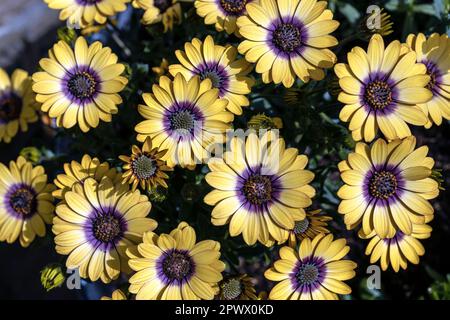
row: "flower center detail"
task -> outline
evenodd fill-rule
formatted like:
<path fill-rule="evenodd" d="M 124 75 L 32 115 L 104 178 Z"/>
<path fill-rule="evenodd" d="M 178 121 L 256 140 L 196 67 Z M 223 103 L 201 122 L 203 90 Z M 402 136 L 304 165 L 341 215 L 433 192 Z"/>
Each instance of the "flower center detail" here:
<path fill-rule="evenodd" d="M 373 109 L 378 110 L 382 110 L 391 104 L 393 100 L 391 87 L 386 82 L 378 80 L 369 83 L 365 89 L 364 98 L 366 103 Z"/>
<path fill-rule="evenodd" d="M 0 91 L 0 124 L 3 124 L 19 118 L 22 110 L 22 104 L 23 106 L 22 100 L 18 95 L 10 91 L 6 91 L 2 93 Z"/>
<path fill-rule="evenodd" d="M 319 276 L 319 268 L 314 264 L 310 263 L 306 263 L 301 265 L 295 275 L 296 280 L 297 280 L 300 285 L 311 285 L 315 283 L 318 280 Z"/>
<path fill-rule="evenodd" d="M 427 73 L 430 77 L 430 80 L 426 87 L 428 89 L 431 91 L 435 92 L 437 88 L 436 89 L 438 82 L 438 78 L 439 78 L 441 74 L 439 70 L 436 65 L 433 62 L 427 61 L 422 62 L 425 64 L 427 69 Z"/>
<path fill-rule="evenodd" d="M 25 186 L 21 186 L 12 193 L 9 198 L 9 203 L 11 207 L 17 214 L 24 215 L 30 215 L 36 212 L 37 208 L 37 204 L 36 195 L 35 191 L 29 187 Z"/>
<path fill-rule="evenodd" d="M 90 98 L 97 92 L 97 86 L 98 84 L 94 76 L 88 72 L 84 71 L 83 72 L 79 72 L 72 76 L 67 83 L 67 87 L 69 92 L 75 97 L 79 99 L 83 99 Z"/>
<path fill-rule="evenodd" d="M 302 234 L 308 229 L 309 225 L 310 224 L 308 219 L 306 218 L 300 221 L 296 221 L 294 227 L 294 233 L 298 235 L 298 234 Z"/>
<path fill-rule="evenodd" d="M 200 73 L 200 79 L 203 80 L 208 78 L 209 79 L 210 79 L 214 88 L 221 88 L 223 83 L 226 80 L 222 78 L 224 77 L 216 70 L 206 69 Z"/>
<path fill-rule="evenodd" d="M 240 15 L 244 11 L 245 7 L 248 2 L 248 0 L 220 0 L 220 4 L 224 11 L 231 15 Z"/>
<path fill-rule="evenodd" d="M 393 173 L 385 171 L 381 171 L 379 172 L 375 172 L 370 179 L 369 184 L 369 191 L 372 196 L 378 198 L 383 199 L 387 199 L 393 195 L 394 195 L 397 189 L 398 184 L 396 176 Z"/>
<path fill-rule="evenodd" d="M 94 219 L 93 225 L 93 230 L 95 238 L 100 241 L 104 243 L 109 243 L 113 241 L 122 233 L 122 229 L 121 224 L 118 218 L 113 215 L 102 215 Z"/>
<path fill-rule="evenodd" d="M 190 132 L 194 129 L 195 123 L 196 118 L 194 114 L 188 110 L 183 110 L 181 111 L 177 111 L 171 114 L 169 118 L 170 124 L 172 130 L 186 130 Z"/>
<path fill-rule="evenodd" d="M 154 6 L 158 8 L 160 11 L 160 13 L 164 13 L 172 4 L 172 0 L 154 0 Z"/>
<path fill-rule="evenodd" d="M 239 298 L 243 291 L 243 287 L 241 281 L 237 278 L 231 278 L 227 280 L 222 284 L 222 293 L 225 300 L 234 300 Z"/>
<path fill-rule="evenodd" d="M 278 26 L 273 32 L 273 36 L 272 41 L 276 48 L 286 53 L 292 53 L 300 47 L 302 43 L 302 36 L 301 31 L 296 25 L 289 23 L 283 23 Z"/>
<path fill-rule="evenodd" d="M 171 280 L 182 280 L 191 274 L 194 268 L 192 259 L 187 253 L 180 251 L 175 250 L 167 254 L 162 263 L 162 269 L 164 274 Z"/>
<path fill-rule="evenodd" d="M 251 175 L 245 182 L 242 191 L 247 200 L 252 204 L 259 205 L 271 200 L 272 196 L 272 184 L 271 180 L 269 176 L 257 175 Z"/>
<path fill-rule="evenodd" d="M 146 179 L 150 178 L 155 174 L 156 170 L 155 161 L 150 157 L 144 154 L 142 154 L 132 161 L 131 165 L 132 167 L 133 173 L 140 179 Z"/>

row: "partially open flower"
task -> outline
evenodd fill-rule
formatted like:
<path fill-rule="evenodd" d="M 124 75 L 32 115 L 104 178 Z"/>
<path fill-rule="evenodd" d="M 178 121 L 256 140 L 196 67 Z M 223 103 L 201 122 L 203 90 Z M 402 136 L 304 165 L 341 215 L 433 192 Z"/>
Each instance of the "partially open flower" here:
<path fill-rule="evenodd" d="M 246 274 L 241 275 L 227 277 L 219 283 L 220 291 L 218 298 L 220 300 L 257 300 L 256 291 L 251 277 Z"/>

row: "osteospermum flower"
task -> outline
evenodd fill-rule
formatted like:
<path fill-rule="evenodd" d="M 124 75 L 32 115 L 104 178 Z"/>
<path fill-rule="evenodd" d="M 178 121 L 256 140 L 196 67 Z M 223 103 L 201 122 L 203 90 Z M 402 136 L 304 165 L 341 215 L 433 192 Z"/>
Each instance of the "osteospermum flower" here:
<path fill-rule="evenodd" d="M 232 276 L 227 277 L 219 283 L 220 292 L 218 296 L 218 300 L 257 300 L 256 291 L 251 277 L 246 274 L 242 274 L 244 275 Z"/>
<path fill-rule="evenodd" d="M 122 290 L 118 289 L 114 291 L 113 290 L 111 297 L 106 296 L 102 296 L 101 299 L 102 300 L 127 300 L 127 296 L 126 295 Z"/>
<path fill-rule="evenodd" d="M 33 90 L 37 93 L 36 100 L 42 103 L 41 110 L 48 113 L 51 118 L 56 118 L 56 124 L 61 127 L 70 128 L 77 124 L 84 133 L 98 126 L 100 120 L 107 122 L 112 121 L 112 115 L 118 112 L 117 105 L 123 102 L 119 94 L 127 84 L 128 80 L 120 75 L 124 72 L 124 65 L 117 63 L 117 56 L 111 52 L 111 49 L 102 46 L 101 42 L 96 42 L 89 46 L 83 36 L 76 39 L 74 50 L 63 41 L 59 41 L 49 52 L 49 58 L 40 59 L 40 65 L 44 71 L 33 74 L 34 85 Z"/>
<path fill-rule="evenodd" d="M 330 233 L 327 222 L 332 220 L 331 216 L 322 215 L 320 210 L 315 210 L 306 212 L 306 216 L 303 220 L 296 221 L 293 229 L 289 231 L 289 246 L 296 248 L 298 242 L 301 242 L 303 239 L 308 238 L 313 239 L 316 235 L 321 234 L 326 234 Z"/>
<path fill-rule="evenodd" d="M 206 25 L 214 24 L 217 31 L 224 31 L 228 34 L 234 33 L 239 36 L 238 28 L 236 22 L 238 18 L 246 13 L 246 5 L 256 0 L 196 0 L 194 4 L 197 10 L 198 15 L 205 18 L 204 20 Z"/>
<path fill-rule="evenodd" d="M 349 122 L 349 128 L 355 141 L 364 140 L 370 142 L 375 138 L 379 128 L 387 139 L 403 138 L 412 135 L 407 123 L 422 126 L 427 122 L 427 118 L 418 105 L 427 102 L 432 96 L 431 91 L 426 88 L 430 78 L 426 73 L 425 65 L 416 63 L 416 54 L 400 44 L 398 40 L 391 42 L 385 49 L 383 38 L 378 34 L 374 34 L 370 40 L 367 52 L 357 46 L 348 53 L 348 64 L 339 63 L 335 67 L 335 72 L 339 79 L 339 83 L 342 90 L 338 97 L 339 101 L 346 104 L 340 113 L 340 119 L 345 122 Z"/>
<path fill-rule="evenodd" d="M 119 158 L 126 163 L 123 167 L 124 171 L 123 176 L 123 183 L 128 183 L 132 185 L 133 192 L 139 184 L 142 189 L 156 188 L 157 184 L 167 188 L 168 186 L 165 180 L 169 176 L 164 172 L 174 170 L 171 168 L 167 167 L 166 162 L 160 159 L 166 154 L 167 150 L 161 150 L 152 147 L 151 137 L 147 137 L 143 145 L 142 150 L 133 144 L 131 156 L 120 156 Z"/>
<path fill-rule="evenodd" d="M 139 105 L 139 113 L 146 119 L 135 127 L 138 141 L 143 142 L 147 136 L 151 136 L 153 145 L 161 150 L 168 149 L 167 153 L 161 159 L 167 161 L 168 167 L 173 167 L 178 164 L 183 167 L 193 168 L 197 163 L 204 162 L 208 157 L 209 150 L 217 143 L 224 143 L 225 133 L 233 119 L 233 114 L 225 110 L 228 101 L 219 98 L 219 90 L 212 87 L 210 79 L 201 80 L 196 76 L 187 81 L 181 74 L 177 74 L 173 81 L 164 76 L 160 78 L 159 85 L 153 85 L 151 94 L 147 93 L 142 95 L 146 105 Z"/>
<path fill-rule="evenodd" d="M 371 239 L 366 249 L 366 255 L 370 255 L 370 263 L 373 264 L 379 260 L 383 271 L 387 270 L 390 265 L 395 272 L 399 271 L 400 267 L 405 270 L 408 262 L 415 264 L 419 263 L 420 256 L 424 255 L 425 249 L 418 239 L 425 239 L 430 237 L 432 229 L 428 224 L 413 224 L 412 228 L 412 232 L 410 235 L 406 235 L 400 231 L 397 231 L 394 237 L 382 239 L 373 232 L 367 236 L 360 232 L 360 237 L 367 239 Z"/>
<path fill-rule="evenodd" d="M 66 20 L 71 25 L 83 28 L 87 27 L 95 23 L 103 24 L 106 23 L 108 17 L 112 16 L 120 12 L 125 11 L 130 0 L 43 0 L 52 9 L 62 10 L 61 11 L 59 16 L 60 20 Z"/>
<path fill-rule="evenodd" d="M 262 0 L 258 2 L 253 2 L 246 6 L 247 14 L 238 18 L 237 23 L 240 33 L 245 40 L 240 43 L 238 49 L 241 54 L 245 54 L 246 60 L 256 64 L 256 72 L 261 73 L 264 84 L 272 82 L 276 84 L 282 83 L 286 87 L 292 87 L 297 76 L 304 82 L 308 82 L 310 78 L 316 80 L 324 79 L 324 68 L 331 68 L 336 61 L 336 56 L 328 48 L 334 46 L 339 42 L 329 34 L 338 28 L 339 23 L 333 19 L 332 11 L 326 9 L 327 1 L 303 0 Z"/>
<path fill-rule="evenodd" d="M 130 256 L 129 265 L 136 272 L 129 280 L 130 284 L 129 291 L 136 294 L 136 300 L 196 300 L 201 299 L 212 300 L 219 290 L 217 283 L 223 279 L 221 273 L 226 266 L 220 259 L 220 243 L 208 239 L 197 243 L 194 229 L 185 222 L 181 222 L 176 229 L 172 230 L 169 234 L 163 234 L 159 236 L 152 232 L 146 232 L 143 237 L 143 242 L 136 247 L 128 249 L 126 253 Z"/>
<path fill-rule="evenodd" d="M 162 22 L 164 27 L 164 32 L 172 30 L 174 23 L 181 23 L 182 17 L 181 5 L 175 0 L 133 0 L 132 4 L 135 8 L 139 8 L 145 10 L 144 14 L 142 18 L 142 23 L 148 25 L 157 23 Z"/>
<path fill-rule="evenodd" d="M 19 156 L 16 161 L 11 161 L 8 168 L 0 162 L 0 242 L 14 243 L 18 238 L 22 247 L 28 247 L 37 235 L 41 237 L 45 236 L 46 230 L 45 224 L 51 224 L 54 210 L 53 199 L 51 193 L 54 189 L 53 185 L 47 183 L 47 177 L 42 166 L 33 167 L 31 163 L 26 161 L 23 157 Z"/>
<path fill-rule="evenodd" d="M 276 139 L 270 136 L 270 131 L 260 138 L 254 133 L 250 133 L 245 142 L 238 137 L 233 137 L 230 144 L 231 150 L 224 153 L 223 159 L 214 158 L 209 161 L 208 165 L 211 172 L 206 175 L 205 180 L 215 189 L 204 198 L 205 203 L 214 206 L 211 220 L 214 225 L 218 226 L 228 224 L 231 237 L 242 233 L 245 242 L 251 246 L 257 241 L 265 245 L 270 246 L 274 240 L 280 242 L 286 241 L 288 234 L 284 231 L 294 229 L 295 221 L 306 218 L 305 208 L 311 205 L 311 199 L 315 194 L 314 188 L 307 184 L 314 179 L 314 174 L 305 169 L 308 160 L 305 155 L 298 155 L 298 150 L 294 148 L 286 149 L 283 138 Z"/>
<path fill-rule="evenodd" d="M 231 46 L 224 47 L 219 45 L 215 45 L 212 36 L 207 36 L 203 43 L 199 39 L 195 38 L 190 42 L 185 43 L 185 52 L 177 50 L 176 55 L 181 64 L 177 64 L 169 66 L 170 73 L 174 76 L 180 72 L 187 80 L 197 75 L 202 80 L 207 78 L 211 80 L 213 87 L 219 89 L 219 97 L 228 100 L 227 109 L 237 115 L 242 114 L 242 106 L 249 106 L 249 101 L 245 94 L 251 93 L 251 88 L 254 84 L 254 80 L 247 76 L 252 68 L 250 64 L 243 59 L 237 59 L 237 51 L 235 47 Z"/>
<path fill-rule="evenodd" d="M 57 205 L 56 210 L 57 217 L 53 219 L 53 232 L 55 236 L 56 251 L 62 255 L 68 255 L 66 263 L 67 268 L 74 269 L 78 268 L 80 276 L 94 281 L 101 279 L 104 283 L 108 283 L 112 280 L 117 279 L 121 271 L 126 272 L 130 271 L 127 263 L 128 259 L 125 253 L 127 248 L 138 243 L 144 232 L 154 230 L 157 226 L 157 221 L 146 217 L 150 211 L 151 205 L 147 197 L 137 190 L 133 192 L 121 184 L 114 185 L 111 179 L 104 176 L 100 183 L 91 178 L 87 178 L 83 184 L 75 184 L 71 191 L 64 193 L 64 200 Z"/>
<path fill-rule="evenodd" d="M 339 165 L 341 177 L 345 184 L 338 190 L 338 195 L 342 200 L 337 211 L 345 215 L 344 220 L 348 229 L 352 229 L 362 223 L 363 232 L 368 235 L 374 230 L 380 238 L 392 238 L 398 230 L 409 236 L 413 231 L 413 224 L 421 224 L 429 220 L 434 211 L 428 200 L 437 197 L 439 193 L 438 183 L 430 177 L 434 162 L 432 158 L 427 157 L 428 147 L 423 146 L 415 150 L 416 142 L 414 136 L 401 140 L 397 140 L 387 143 L 383 139 L 379 139 L 370 147 L 363 143 L 357 143 L 354 153 L 350 153 L 347 160 L 342 161 Z"/>
<path fill-rule="evenodd" d="M 354 278 L 357 264 L 349 260 L 341 260 L 346 256 L 350 249 L 346 244 L 346 239 L 333 240 L 333 234 L 325 235 L 321 234 L 312 239 L 306 238 L 300 244 L 298 250 L 285 246 L 280 249 L 280 260 L 275 261 L 274 266 L 269 269 L 265 272 L 265 277 L 270 280 L 280 282 L 272 288 L 269 295 L 269 299 L 274 300 L 334 300 L 338 299 L 338 294 L 342 295 L 351 293 L 351 288 L 342 281 Z"/>
<path fill-rule="evenodd" d="M 426 72 L 430 77 L 430 81 L 427 86 L 433 95 L 430 101 L 419 105 L 428 116 L 428 121 L 425 125 L 428 129 L 434 123 L 438 125 L 442 124 L 442 118 L 450 120 L 450 40 L 446 34 L 441 35 L 434 33 L 427 39 L 424 34 L 420 33 L 417 35 L 410 34 L 406 41 L 410 48 L 416 52 L 417 58 L 417 62 L 423 63 L 426 67 Z"/>
<path fill-rule="evenodd" d="M 122 174 L 117 172 L 116 168 L 110 168 L 109 162 L 101 162 L 98 158 L 85 155 L 82 158 L 81 163 L 74 161 L 64 164 L 64 174 L 58 174 L 53 183 L 59 188 L 52 193 L 53 196 L 58 199 L 63 199 L 66 192 L 71 190 L 74 185 L 78 183 L 83 183 L 88 178 L 92 178 L 99 182 L 105 176 L 110 178 L 114 184 L 121 183 L 122 179 Z"/>
<path fill-rule="evenodd" d="M 35 100 L 35 96 L 31 88 L 31 79 L 26 71 L 17 68 L 12 74 L 11 77 L 0 67 L 0 144 L 3 140 L 6 144 L 12 141 L 10 140 L 18 133 L 19 129 L 23 132 L 28 131 L 28 124 L 38 120 L 37 112 L 38 106 Z"/>

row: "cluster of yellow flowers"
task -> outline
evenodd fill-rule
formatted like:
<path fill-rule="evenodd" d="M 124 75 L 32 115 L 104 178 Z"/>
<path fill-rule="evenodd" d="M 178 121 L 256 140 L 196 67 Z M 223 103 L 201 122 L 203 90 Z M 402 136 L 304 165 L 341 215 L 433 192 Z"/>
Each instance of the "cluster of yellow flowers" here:
<path fill-rule="evenodd" d="M 168 234 L 156 234 L 157 222 L 148 217 L 152 204 L 141 191 L 167 185 L 168 172 L 176 166 L 192 169 L 199 163 L 207 164 L 210 170 L 205 179 L 213 189 L 203 200 L 212 207 L 211 222 L 215 226 L 228 225 L 231 237 L 241 235 L 248 246 L 259 242 L 266 246 L 287 244 L 279 250 L 280 257 L 265 273 L 266 278 L 277 283 L 269 293 L 269 299 L 337 299 L 339 294 L 350 294 L 351 288 L 343 282 L 354 277 L 357 264 L 344 258 L 350 250 L 345 239 L 334 240 L 327 227 L 330 217 L 306 209 L 311 206 L 315 191 L 310 184 L 315 175 L 306 169 L 308 158 L 295 148 L 286 148 L 284 140 L 269 131 L 261 136 L 251 132 L 244 140 L 234 136 L 229 142 L 230 149 L 218 158 L 208 158 L 217 141 L 226 142 L 226 131 L 250 103 L 247 96 L 256 82 L 250 74 L 254 67 L 264 81 L 291 87 L 298 81 L 323 80 L 326 69 L 334 67 L 341 90 L 338 98 L 344 105 L 339 118 L 347 123 L 356 143 L 355 151 L 338 165 L 344 184 L 337 194 L 342 200 L 339 207 L 348 230 L 361 226 L 359 237 L 370 240 L 366 252 L 385 269 L 390 265 L 396 271 L 418 261 L 424 250 L 418 239 L 430 237 L 431 228 L 426 224 L 433 219 L 433 208 L 428 201 L 439 194 L 438 183 L 431 178 L 434 162 L 427 154 L 427 146 L 418 147 L 407 124 L 429 127 L 450 118 L 450 41 L 446 35 L 410 35 L 405 44 L 395 40 L 386 46 L 380 34 L 372 35 L 367 51 L 357 46 L 348 53 L 348 64 L 338 62 L 330 48 L 339 43 L 331 34 L 339 25 L 323 0 L 196 0 L 195 5 L 198 14 L 219 30 L 241 38 L 239 47 L 216 45 L 211 35 L 202 40 L 195 38 L 175 53 L 179 63 L 168 66 L 169 76 L 162 75 L 149 93 L 144 93 L 139 112 L 144 120 L 134 127 L 142 147 L 132 146 L 132 155 L 119 157 L 125 164 L 120 172 L 106 163 L 85 154 L 80 163 L 73 161 L 64 165 L 64 174 L 58 175 L 53 184 L 49 183 L 43 167 L 33 165 L 20 156 L 7 167 L 0 163 L 0 241 L 14 242 L 18 239 L 24 248 L 46 232 L 45 224 L 51 224 L 57 253 L 67 256 L 66 267 L 79 269 L 81 277 L 106 283 L 118 278 L 120 273 L 131 273 L 129 291 L 139 299 L 257 299 L 251 279 L 245 275 L 222 278 L 226 265 L 220 259 L 220 243 L 210 240 L 197 241 L 194 229 L 183 221 Z M 10 77 L 0 68 L 0 141 L 10 142 L 20 129 L 25 132 L 28 123 L 37 121 L 39 111 L 46 113 L 59 127 L 70 128 L 76 125 L 84 132 L 97 127 L 100 121 L 110 122 L 122 101 L 120 93 L 127 85 L 124 66 L 110 49 L 97 42 L 90 44 L 80 36 L 72 47 L 63 41 L 57 42 L 40 63 L 41 70 L 31 76 L 18 69 Z M 43 0 L 52 8 L 61 10 L 60 18 L 83 27 L 106 23 L 108 17 L 125 10 L 128 0 Z M 167 30 L 181 20 L 181 8 L 177 0 L 133 0 L 133 7 L 144 9 L 143 24 L 162 22 Z M 113 293 L 113 299 L 124 299 L 128 296 L 120 291 Z M 384 137 L 374 141 L 380 132 Z"/>

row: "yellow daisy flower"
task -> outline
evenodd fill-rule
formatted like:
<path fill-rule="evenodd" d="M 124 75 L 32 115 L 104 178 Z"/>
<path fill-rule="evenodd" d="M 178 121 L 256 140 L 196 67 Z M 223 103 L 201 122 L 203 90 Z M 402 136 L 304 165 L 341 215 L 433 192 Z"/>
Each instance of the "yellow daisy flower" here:
<path fill-rule="evenodd" d="M 442 122 L 442 118 L 450 120 L 450 40 L 446 34 L 441 35 L 434 33 L 427 39 L 424 34 L 420 33 L 417 35 L 410 34 L 406 41 L 409 47 L 416 52 L 417 58 L 417 62 L 423 63 L 427 69 L 426 74 L 430 76 L 430 81 L 427 86 L 433 95 L 430 101 L 419 105 L 428 117 L 428 122 L 424 125 L 427 129 L 434 123 L 439 126 Z"/>
<path fill-rule="evenodd" d="M 36 100 L 42 103 L 41 110 L 48 113 L 51 118 L 56 118 L 56 125 L 71 129 L 76 123 L 84 133 L 98 126 L 100 120 L 107 122 L 112 121 L 112 115 L 118 112 L 117 105 L 122 103 L 122 99 L 118 93 L 122 91 L 129 80 L 121 76 L 125 69 L 124 65 L 117 63 L 117 56 L 111 52 L 111 48 L 103 47 L 100 42 L 96 42 L 89 46 L 83 36 L 76 39 L 74 51 L 64 41 L 59 41 L 49 52 L 49 58 L 40 59 L 40 65 L 44 71 L 33 74 L 33 90 L 37 93 Z"/>
<path fill-rule="evenodd" d="M 242 275 L 234 276 L 227 277 L 219 283 L 220 292 L 218 296 L 218 300 L 257 300 L 256 291 L 254 287 L 254 283 L 252 282 L 252 278 L 245 274 Z"/>
<path fill-rule="evenodd" d="M 92 158 L 88 155 L 84 155 L 82 158 L 81 163 L 74 161 L 64 164 L 64 174 L 58 174 L 53 183 L 59 188 L 51 194 L 58 199 L 63 199 L 66 192 L 71 190 L 74 185 L 78 183 L 83 183 L 88 178 L 92 178 L 99 182 L 105 176 L 110 178 L 114 184 L 121 183 L 122 181 L 122 174 L 117 172 L 116 168 L 111 168 L 108 162 L 102 162 L 96 157 Z"/>
<path fill-rule="evenodd" d="M 157 184 L 167 188 L 168 186 L 165 180 L 169 176 L 164 172 L 168 171 L 172 171 L 161 158 L 166 154 L 167 150 L 160 150 L 152 147 L 152 142 L 150 137 L 147 137 L 143 145 L 142 150 L 133 144 L 131 157 L 123 155 L 119 157 L 125 164 L 123 167 L 124 171 L 123 176 L 123 183 L 128 183 L 132 185 L 133 192 L 139 184 L 142 189 L 156 188 Z"/>
<path fill-rule="evenodd" d="M 237 59 L 237 52 L 236 48 L 230 45 L 226 46 L 215 45 L 212 36 L 207 36 L 203 42 L 196 38 L 189 42 L 185 43 L 185 52 L 178 50 L 175 53 L 181 64 L 177 64 L 169 66 L 169 71 L 174 77 L 177 73 L 181 73 L 187 80 L 197 75 L 202 80 L 207 78 L 211 80 L 213 87 L 219 89 L 219 97 L 228 100 L 227 109 L 234 114 L 238 115 L 242 114 L 242 106 L 249 106 L 249 100 L 245 95 L 251 93 L 251 88 L 254 84 L 254 80 L 247 76 L 250 72 L 252 68 L 251 64 L 243 59 Z"/>
<path fill-rule="evenodd" d="M 12 74 L 10 78 L 4 69 L 0 68 L 0 142 L 10 143 L 12 138 L 18 133 L 19 129 L 23 132 L 28 131 L 28 124 L 38 121 L 37 111 L 39 107 L 35 100 L 35 95 L 31 89 L 32 82 L 27 72 L 17 68 Z"/>
<path fill-rule="evenodd" d="M 112 297 L 105 296 L 103 296 L 102 295 L 101 300 L 127 300 L 127 296 L 126 295 L 122 290 L 118 289 L 112 292 Z"/>
<path fill-rule="evenodd" d="M 333 240 L 333 234 L 325 235 L 321 234 L 312 239 L 306 238 L 300 244 L 298 250 L 285 246 L 280 249 L 280 260 L 275 261 L 274 266 L 265 271 L 265 276 L 268 280 L 280 282 L 271 289 L 269 296 L 269 300 L 338 300 L 338 294 L 344 295 L 351 293 L 351 288 L 342 281 L 354 278 L 357 264 L 349 260 L 341 260 L 346 256 L 350 249 L 346 244 L 346 239 Z"/>
<path fill-rule="evenodd" d="M 313 239 L 316 235 L 321 234 L 327 234 L 331 232 L 327 229 L 328 225 L 327 222 L 332 220 L 331 216 L 321 215 L 321 209 L 306 212 L 306 216 L 303 220 L 296 221 L 293 229 L 289 231 L 289 246 L 295 248 L 297 247 L 297 243 L 302 241 L 303 239 L 308 238 Z"/>
<path fill-rule="evenodd" d="M 138 124 L 135 128 L 138 141 L 143 142 L 147 136 L 151 136 L 153 145 L 161 150 L 168 149 L 167 153 L 161 159 L 167 161 L 168 167 L 173 167 L 178 164 L 182 167 L 194 168 L 197 163 L 203 162 L 209 158 L 208 153 L 216 143 L 223 143 L 225 139 L 225 133 L 234 117 L 232 113 L 226 111 L 227 100 L 219 98 L 219 89 L 212 88 L 212 82 L 208 79 L 201 81 L 198 76 L 194 77 L 187 81 L 181 74 L 177 74 L 173 81 L 164 76 L 160 78 L 159 85 L 153 85 L 152 89 L 153 93 L 143 93 L 144 105 L 139 105 L 138 111 L 146 119 Z"/>
<path fill-rule="evenodd" d="M 370 255 L 370 263 L 372 264 L 378 262 L 379 260 L 383 271 L 387 270 L 390 265 L 395 272 L 399 272 L 400 268 L 406 270 L 408 262 L 415 264 L 419 263 L 420 256 L 424 255 L 425 249 L 418 239 L 425 239 L 430 237 L 432 229 L 428 224 L 413 224 L 412 228 L 412 232 L 410 235 L 406 235 L 400 231 L 397 231 L 394 237 L 382 239 L 374 232 L 367 236 L 365 236 L 363 232 L 360 232 L 360 236 L 365 239 L 371 239 L 366 249 L 366 255 Z"/>
<path fill-rule="evenodd" d="M 107 22 L 107 18 L 121 12 L 125 11 L 130 0 L 43 0 L 51 9 L 61 10 L 59 17 L 62 21 L 66 20 L 71 25 L 83 28 L 87 27 L 95 23 L 103 24 Z"/>
<path fill-rule="evenodd" d="M 204 23 L 208 25 L 214 24 L 217 31 L 225 31 L 228 35 L 233 33 L 237 36 L 240 36 L 236 22 L 239 17 L 246 14 L 246 5 L 252 2 L 256 2 L 259 0 L 196 0 L 194 4 L 197 10 L 198 15 L 205 18 Z"/>
<path fill-rule="evenodd" d="M 54 210 L 53 199 L 51 193 L 54 189 L 53 185 L 47 183 L 47 177 L 42 166 L 33 167 L 32 163 L 27 161 L 20 155 L 16 161 L 10 161 L 9 168 L 0 162 L 0 242 L 14 243 L 18 238 L 22 247 L 28 247 L 38 234 L 39 237 L 44 237 L 46 233 L 46 229 L 45 224 L 52 224 Z"/>
<path fill-rule="evenodd" d="M 221 272 L 225 269 L 225 265 L 220 259 L 220 245 L 217 241 L 207 240 L 196 242 L 196 235 L 194 229 L 185 222 L 181 222 L 176 229 L 172 230 L 169 234 L 163 234 L 159 236 L 152 232 L 146 232 L 143 237 L 143 242 L 136 247 L 127 249 L 127 253 L 130 257 L 129 265 L 136 272 L 129 280 L 130 284 L 129 291 L 136 294 L 136 300 L 196 300 L 200 299 L 211 300 L 219 293 L 218 282 L 222 280 Z"/>
<path fill-rule="evenodd" d="M 284 231 L 293 229 L 296 220 L 303 220 L 306 216 L 304 209 L 312 204 L 311 198 L 315 195 L 315 189 L 308 184 L 314 179 L 314 174 L 305 168 L 309 159 L 304 155 L 299 155 L 296 148 L 285 148 L 285 141 L 281 138 L 277 139 L 270 137 L 271 131 L 260 138 L 254 133 L 250 133 L 245 142 L 239 137 L 233 137 L 230 144 L 231 150 L 224 153 L 223 158 L 214 158 L 209 161 L 208 165 L 211 172 L 206 175 L 205 180 L 215 189 L 204 197 L 204 202 L 215 207 L 212 211 L 212 223 L 217 226 L 228 224 L 231 237 L 237 236 L 242 233 L 244 240 L 247 244 L 252 245 L 258 241 L 267 246 L 273 245 L 273 241 L 286 242 L 288 233 Z"/>
<path fill-rule="evenodd" d="M 53 232 L 55 236 L 56 252 L 62 255 L 68 255 L 66 263 L 67 268 L 74 269 L 78 268 L 80 276 L 95 281 L 101 279 L 104 283 L 108 283 L 112 280 L 117 279 L 121 271 L 126 272 L 130 271 L 127 263 L 128 259 L 125 253 L 127 248 L 138 243 L 144 232 L 154 230 L 157 226 L 157 222 L 150 218 L 146 218 L 151 208 L 151 204 L 146 196 L 141 194 L 138 190 L 129 192 L 127 187 L 121 184 L 114 185 L 111 179 L 104 176 L 100 183 L 91 178 L 87 178 L 83 184 L 75 184 L 71 191 L 64 193 L 64 200 L 57 205 L 56 210 L 57 215 L 53 221 Z"/>
<path fill-rule="evenodd" d="M 246 5 L 247 14 L 238 18 L 237 23 L 240 33 L 245 40 L 240 43 L 238 49 L 241 54 L 245 54 L 246 60 L 256 64 L 256 72 L 262 74 L 262 79 L 264 83 L 274 82 L 276 84 L 282 83 L 286 87 L 292 87 L 297 76 L 304 82 L 308 82 L 310 78 L 316 80 L 322 80 L 325 75 L 323 69 L 332 67 L 336 61 L 336 56 L 328 48 L 334 46 L 339 42 L 329 34 L 338 28 L 339 23 L 333 19 L 332 11 L 326 9 L 327 1 L 305 0 L 261 0 L 259 4 L 255 2 Z"/>
<path fill-rule="evenodd" d="M 180 24 L 182 19 L 182 15 L 181 6 L 176 0 L 133 0 L 132 4 L 134 8 L 139 8 L 145 10 L 145 12 L 142 18 L 142 23 L 148 25 L 157 23 L 162 22 L 164 27 L 164 32 L 166 32 L 173 29 L 173 24 Z"/>
<path fill-rule="evenodd" d="M 418 105 L 427 102 L 432 96 L 431 91 L 426 88 L 430 78 L 426 73 L 426 66 L 416 62 L 416 54 L 410 51 L 397 40 L 392 42 L 385 48 L 383 38 L 378 34 L 374 34 L 370 40 L 367 52 L 359 47 L 354 47 L 348 54 L 348 64 L 340 63 L 335 66 L 334 70 L 339 79 L 339 83 L 342 90 L 338 97 L 339 101 L 346 104 L 340 113 L 340 119 L 345 122 L 349 122 L 349 128 L 355 141 L 364 140 L 368 143 L 375 138 L 379 128 L 387 140 L 409 137 L 411 133 L 407 123 L 422 126 L 427 122 L 427 118 Z"/>
<path fill-rule="evenodd" d="M 344 215 L 344 222 L 349 230 L 354 228 L 362 222 L 362 229 L 365 234 L 370 234 L 374 229 L 379 238 L 392 238 L 398 230 L 407 235 L 412 233 L 413 224 L 422 224 L 430 219 L 435 211 L 428 200 L 437 197 L 439 193 L 438 183 L 430 177 L 434 162 L 432 158 L 427 157 L 428 147 L 424 146 L 415 149 L 416 141 L 414 137 L 409 137 L 402 140 L 397 140 L 387 143 L 382 139 L 378 139 L 371 147 L 361 142 L 356 145 L 355 152 L 349 154 L 348 159 L 340 162 L 339 167 L 344 185 L 338 190 L 338 195 L 342 200 L 338 208 L 338 212 Z"/>

